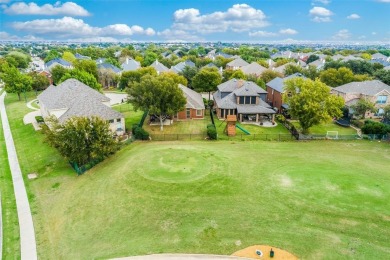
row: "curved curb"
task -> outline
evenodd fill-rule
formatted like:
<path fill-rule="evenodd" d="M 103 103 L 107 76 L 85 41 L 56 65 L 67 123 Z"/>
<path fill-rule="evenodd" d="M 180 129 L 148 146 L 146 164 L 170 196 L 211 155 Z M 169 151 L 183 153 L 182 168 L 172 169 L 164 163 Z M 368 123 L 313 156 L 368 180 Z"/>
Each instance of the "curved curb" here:
<path fill-rule="evenodd" d="M 37 255 L 35 233 L 31 211 L 25 186 L 16 151 L 4 103 L 5 91 L 0 97 L 0 111 L 6 147 L 8 155 L 8 159 L 12 177 L 16 202 L 20 233 L 21 260 L 37 260 Z"/>
<path fill-rule="evenodd" d="M 29 109 L 36 110 L 41 110 L 37 108 L 36 108 L 31 105 L 33 102 L 37 101 L 37 99 L 36 99 L 29 101 L 26 105 Z"/>

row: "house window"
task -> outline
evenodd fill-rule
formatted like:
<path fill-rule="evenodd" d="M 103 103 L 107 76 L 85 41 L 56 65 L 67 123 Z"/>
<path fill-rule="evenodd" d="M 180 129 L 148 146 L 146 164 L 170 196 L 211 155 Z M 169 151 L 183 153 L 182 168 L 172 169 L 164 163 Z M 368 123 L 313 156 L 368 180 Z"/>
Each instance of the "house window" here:
<path fill-rule="evenodd" d="M 109 120 L 109 123 L 114 123 L 114 119 L 110 119 L 112 120 Z"/>
<path fill-rule="evenodd" d="M 251 99 L 251 104 L 256 104 L 256 97 L 252 96 Z"/>
<path fill-rule="evenodd" d="M 385 96 L 381 95 L 383 96 L 378 96 L 377 99 L 377 103 L 380 104 L 386 104 L 387 100 L 387 96 Z"/>
<path fill-rule="evenodd" d="M 244 104 L 244 101 L 245 97 L 241 96 L 239 99 L 239 104 Z"/>
<path fill-rule="evenodd" d="M 377 112 L 377 116 L 382 116 L 384 113 L 384 109 L 383 108 L 379 108 Z"/>
<path fill-rule="evenodd" d="M 245 104 L 250 104 L 250 97 L 248 96 L 246 97 L 245 98 Z"/>
<path fill-rule="evenodd" d="M 115 121 L 117 122 L 121 122 L 121 119 L 119 118 Z"/>
<path fill-rule="evenodd" d="M 198 109 L 197 111 L 196 109 L 196 116 L 202 116 L 202 110 Z"/>

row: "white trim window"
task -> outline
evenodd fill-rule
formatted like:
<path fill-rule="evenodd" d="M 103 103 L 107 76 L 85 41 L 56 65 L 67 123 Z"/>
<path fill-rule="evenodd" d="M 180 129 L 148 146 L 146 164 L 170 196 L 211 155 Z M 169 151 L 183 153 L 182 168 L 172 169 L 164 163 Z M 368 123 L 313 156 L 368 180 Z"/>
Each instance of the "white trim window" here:
<path fill-rule="evenodd" d="M 387 96 L 383 95 L 381 95 L 377 97 L 377 103 L 380 104 L 386 104 L 387 100 Z"/>
<path fill-rule="evenodd" d="M 203 110 L 199 109 L 197 109 L 196 112 L 196 116 L 202 116 L 203 114 Z"/>

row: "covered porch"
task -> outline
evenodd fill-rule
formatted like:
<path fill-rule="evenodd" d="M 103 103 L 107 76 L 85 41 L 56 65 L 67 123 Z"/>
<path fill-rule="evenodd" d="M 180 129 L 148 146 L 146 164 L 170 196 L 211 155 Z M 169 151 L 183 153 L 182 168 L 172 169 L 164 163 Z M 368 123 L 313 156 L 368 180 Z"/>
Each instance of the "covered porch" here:
<path fill-rule="evenodd" d="M 272 124 L 276 123 L 275 122 L 275 116 L 276 112 L 272 109 L 261 106 L 237 106 L 237 117 L 239 122 L 244 123 L 250 123 L 262 125 L 264 123 L 269 122 Z"/>

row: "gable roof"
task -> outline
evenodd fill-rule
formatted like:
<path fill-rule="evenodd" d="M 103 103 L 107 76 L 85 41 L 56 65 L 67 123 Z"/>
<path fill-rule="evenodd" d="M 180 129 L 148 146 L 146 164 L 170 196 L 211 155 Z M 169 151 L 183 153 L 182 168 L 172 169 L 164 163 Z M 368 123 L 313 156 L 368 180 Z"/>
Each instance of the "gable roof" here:
<path fill-rule="evenodd" d="M 159 60 L 157 60 L 153 62 L 150 66 L 154 68 L 158 73 L 165 72 L 169 71 L 169 69 L 163 64 L 159 62 L 157 61 Z"/>
<path fill-rule="evenodd" d="M 97 65 L 98 70 L 99 69 L 103 69 L 110 70 L 115 73 L 117 74 L 121 72 L 121 70 L 115 66 L 109 63 L 108 63 L 104 62 L 106 63 L 101 63 Z"/>
<path fill-rule="evenodd" d="M 384 90 L 385 90 L 390 93 L 390 86 L 378 80 L 370 80 L 372 81 L 354 82 L 348 83 L 335 88 L 333 89 L 339 92 L 346 93 L 359 93 L 370 96 L 374 96 Z"/>
<path fill-rule="evenodd" d="M 376 60 L 376 59 L 379 60 L 377 59 L 382 60 L 387 60 L 388 58 L 388 57 L 380 53 L 376 53 L 372 55 L 371 58 L 371 59 Z"/>
<path fill-rule="evenodd" d="M 267 86 L 281 93 L 284 93 L 284 89 L 283 91 L 284 86 L 284 82 L 289 79 L 298 77 L 305 78 L 306 78 L 305 76 L 299 73 L 296 73 L 284 78 L 277 77 L 270 81 L 271 82 L 266 83 Z"/>
<path fill-rule="evenodd" d="M 186 60 L 186 61 L 181 62 L 177 64 L 176 65 L 171 67 L 171 71 L 178 73 L 182 72 L 183 70 L 186 66 L 191 67 L 195 67 L 195 63 L 190 60 Z"/>
<path fill-rule="evenodd" d="M 103 104 L 103 102 L 108 102 L 111 100 L 102 94 L 79 81 L 75 79 L 69 79 L 56 86 L 51 85 L 38 96 L 39 102 L 46 108 L 52 110 L 66 110 L 66 112 L 58 118 L 59 122 L 61 123 L 73 116 L 83 116 L 87 117 L 98 116 L 106 120 L 119 118 L 123 118 L 122 114 Z"/>
<path fill-rule="evenodd" d="M 89 56 L 85 56 L 78 53 L 76 53 L 75 56 L 76 59 L 87 60 L 91 60 L 91 58 Z"/>
<path fill-rule="evenodd" d="M 69 62 L 61 58 L 56 58 L 54 59 L 53 59 L 48 62 L 47 62 L 45 66 L 48 67 L 52 66 L 53 65 L 56 63 L 64 67 L 69 67 L 73 65 Z"/>
<path fill-rule="evenodd" d="M 248 63 L 241 58 L 239 58 L 241 57 L 237 58 L 234 60 L 228 63 L 227 62 L 227 66 L 234 67 L 241 67 L 249 65 Z"/>
<path fill-rule="evenodd" d="M 186 108 L 201 109 L 205 109 L 204 103 L 201 94 L 198 93 L 191 89 L 181 84 L 179 84 L 179 88 L 183 91 L 183 93 L 185 96 L 187 101 Z"/>
<path fill-rule="evenodd" d="M 122 63 L 121 66 L 124 72 L 125 71 L 134 71 L 141 67 L 140 62 L 137 61 L 133 59 L 126 58 L 125 62 Z"/>
<path fill-rule="evenodd" d="M 255 89 L 254 93 L 255 92 L 258 94 L 266 94 L 267 92 L 263 89 L 258 86 L 258 85 L 251 81 L 239 80 L 238 80 L 234 78 L 217 86 L 218 90 L 221 92 L 232 92 L 244 86 L 249 89 Z"/>
<path fill-rule="evenodd" d="M 249 75 L 254 75 L 259 76 L 268 68 L 266 68 L 262 66 L 256 62 L 252 62 L 252 63 L 245 66 L 241 67 L 241 70 L 244 74 Z"/>

